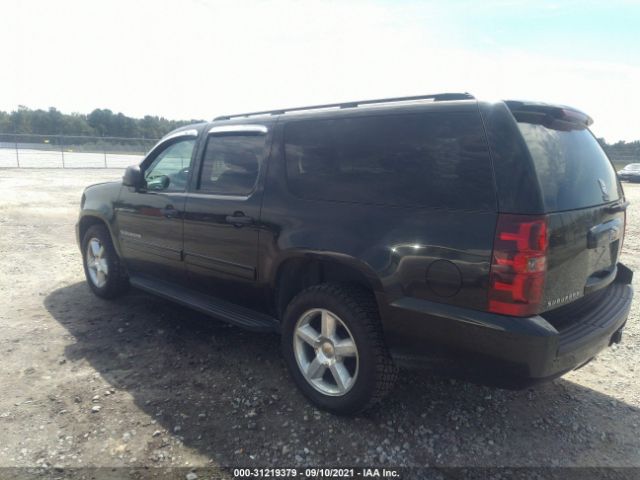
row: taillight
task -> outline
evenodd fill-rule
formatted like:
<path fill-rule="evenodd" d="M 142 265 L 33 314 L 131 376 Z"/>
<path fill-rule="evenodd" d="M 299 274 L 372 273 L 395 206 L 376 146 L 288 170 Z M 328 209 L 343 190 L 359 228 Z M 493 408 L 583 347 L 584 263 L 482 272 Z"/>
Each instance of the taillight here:
<path fill-rule="evenodd" d="M 489 300 L 488 308 L 490 312 L 515 316 L 528 316 L 540 312 L 545 280 L 548 241 L 546 216 L 499 214 L 494 242 L 490 277 Z"/>

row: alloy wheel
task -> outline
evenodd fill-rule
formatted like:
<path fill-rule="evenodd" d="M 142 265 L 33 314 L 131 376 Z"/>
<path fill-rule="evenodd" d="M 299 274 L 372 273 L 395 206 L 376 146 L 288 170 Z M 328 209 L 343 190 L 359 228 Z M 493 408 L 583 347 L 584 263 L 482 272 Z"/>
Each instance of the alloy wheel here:
<path fill-rule="evenodd" d="M 343 321 L 329 310 L 319 308 L 307 311 L 299 319 L 296 324 L 294 333 L 294 353 L 299 368 L 306 381 L 314 388 L 323 394 L 333 396 L 343 396 L 354 386 L 358 373 L 359 360 L 357 346 L 353 336 Z"/>
<path fill-rule="evenodd" d="M 101 288 L 107 283 L 108 275 L 108 265 L 105 246 L 102 243 L 98 238 L 93 237 L 87 242 L 86 261 L 89 276 L 92 282 L 96 287 Z"/>

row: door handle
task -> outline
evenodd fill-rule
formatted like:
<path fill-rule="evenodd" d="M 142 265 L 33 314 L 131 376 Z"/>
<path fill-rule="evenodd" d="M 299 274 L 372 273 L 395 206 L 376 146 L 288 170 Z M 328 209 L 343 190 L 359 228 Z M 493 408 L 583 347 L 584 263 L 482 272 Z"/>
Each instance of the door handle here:
<path fill-rule="evenodd" d="M 229 215 L 225 217 L 226 222 L 232 224 L 237 227 L 243 227 L 241 226 L 252 224 L 254 220 L 252 217 L 245 216 L 242 212 L 236 212 L 232 215 Z"/>
<path fill-rule="evenodd" d="M 594 249 L 599 247 L 608 245 L 621 238 L 623 230 L 623 223 L 621 219 L 617 218 L 591 228 L 587 233 L 587 249 Z"/>
<path fill-rule="evenodd" d="M 174 218 L 178 216 L 179 212 L 172 206 L 174 205 L 168 205 L 163 209 L 161 211 L 165 218 Z"/>

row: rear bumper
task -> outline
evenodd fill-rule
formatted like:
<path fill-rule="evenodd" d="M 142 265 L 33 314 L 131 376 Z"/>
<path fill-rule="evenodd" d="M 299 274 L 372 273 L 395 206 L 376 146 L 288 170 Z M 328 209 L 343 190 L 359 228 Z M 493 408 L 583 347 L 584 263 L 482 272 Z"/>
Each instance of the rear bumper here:
<path fill-rule="evenodd" d="M 631 272 L 620 264 L 622 274 L 608 287 L 594 294 L 590 302 L 581 302 L 576 308 L 558 309 L 552 313 L 523 318 L 498 315 L 413 299 L 404 298 L 392 304 L 385 323 L 385 333 L 395 361 L 404 366 L 435 366 L 476 378 L 484 382 L 509 387 L 521 387 L 557 377 L 586 363 L 612 343 L 618 342 L 630 311 L 633 293 L 630 283 Z"/>

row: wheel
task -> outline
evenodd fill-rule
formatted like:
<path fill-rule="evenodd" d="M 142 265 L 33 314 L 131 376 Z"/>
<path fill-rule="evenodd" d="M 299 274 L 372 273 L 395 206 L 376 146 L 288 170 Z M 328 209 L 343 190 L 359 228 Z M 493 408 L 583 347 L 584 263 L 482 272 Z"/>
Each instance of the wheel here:
<path fill-rule="evenodd" d="M 97 296 L 107 299 L 115 298 L 124 292 L 128 286 L 128 280 L 125 274 L 124 269 L 112 243 L 111 237 L 106 227 L 102 225 L 93 225 L 88 229 L 83 238 L 82 244 L 83 264 L 88 285 Z"/>
<path fill-rule="evenodd" d="M 379 316 L 374 297 L 370 292 L 356 285 L 327 283 L 310 287 L 296 296 L 287 307 L 282 323 L 282 349 L 287 366 L 297 386 L 318 407 L 337 414 L 352 414 L 368 409 L 380 401 L 391 389 L 397 376 L 397 371 L 384 344 Z"/>

